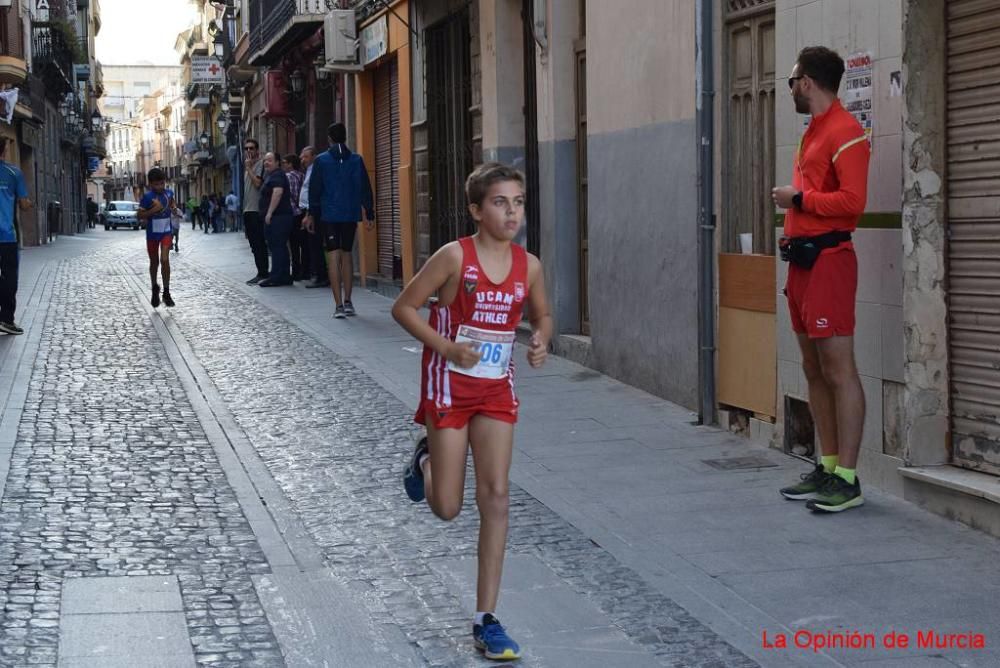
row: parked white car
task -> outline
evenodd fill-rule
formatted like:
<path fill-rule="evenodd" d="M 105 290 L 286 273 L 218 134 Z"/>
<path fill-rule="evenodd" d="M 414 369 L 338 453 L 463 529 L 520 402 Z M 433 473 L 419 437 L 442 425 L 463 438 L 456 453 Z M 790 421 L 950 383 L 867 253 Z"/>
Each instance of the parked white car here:
<path fill-rule="evenodd" d="M 118 227 L 129 227 L 134 230 L 138 230 L 142 226 L 137 216 L 138 206 L 137 202 L 127 201 L 112 201 L 107 204 L 105 211 L 101 214 L 103 218 L 102 222 L 104 226 L 105 230 L 118 229 Z"/>

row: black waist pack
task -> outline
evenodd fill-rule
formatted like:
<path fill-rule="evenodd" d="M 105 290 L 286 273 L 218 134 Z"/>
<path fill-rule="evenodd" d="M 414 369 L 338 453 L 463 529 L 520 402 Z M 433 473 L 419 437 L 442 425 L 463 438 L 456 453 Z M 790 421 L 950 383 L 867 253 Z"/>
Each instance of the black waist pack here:
<path fill-rule="evenodd" d="M 837 247 L 840 243 L 852 240 L 851 232 L 835 231 L 812 237 L 798 237 L 790 238 L 784 237 L 779 240 L 779 250 L 781 259 L 804 269 L 811 269 L 820 255 L 823 249 Z"/>

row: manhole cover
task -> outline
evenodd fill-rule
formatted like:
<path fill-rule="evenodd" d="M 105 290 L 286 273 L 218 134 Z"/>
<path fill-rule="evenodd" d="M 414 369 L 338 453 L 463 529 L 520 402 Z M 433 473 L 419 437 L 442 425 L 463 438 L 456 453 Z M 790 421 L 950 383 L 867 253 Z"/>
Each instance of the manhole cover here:
<path fill-rule="evenodd" d="M 753 469 L 773 467 L 777 467 L 778 465 L 760 456 L 745 456 L 741 457 L 735 457 L 701 460 L 706 464 L 714 468 L 721 470 L 732 470 Z"/>

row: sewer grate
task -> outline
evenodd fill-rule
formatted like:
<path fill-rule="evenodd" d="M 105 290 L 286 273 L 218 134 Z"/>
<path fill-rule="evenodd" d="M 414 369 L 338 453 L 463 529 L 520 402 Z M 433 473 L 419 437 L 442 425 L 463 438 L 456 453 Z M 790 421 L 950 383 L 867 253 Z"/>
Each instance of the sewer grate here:
<path fill-rule="evenodd" d="M 702 462 L 714 468 L 721 470 L 738 470 L 777 467 L 778 465 L 760 456 L 745 456 L 741 457 L 734 457 L 702 460 Z"/>

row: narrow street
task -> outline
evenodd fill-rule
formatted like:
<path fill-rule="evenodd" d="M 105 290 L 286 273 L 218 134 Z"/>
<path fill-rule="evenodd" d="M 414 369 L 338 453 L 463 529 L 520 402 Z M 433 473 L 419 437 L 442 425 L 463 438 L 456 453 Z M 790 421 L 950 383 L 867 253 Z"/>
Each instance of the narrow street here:
<path fill-rule="evenodd" d="M 181 254 L 173 256 L 175 309 L 151 309 L 141 235 L 98 230 L 23 254 L 24 337 L 0 337 L 0 472 L 5 480 L 0 515 L 0 665 L 123 666 L 462 666 L 483 664 L 468 639 L 474 600 L 476 513 L 471 492 L 459 519 L 446 525 L 406 499 L 399 480 L 416 431 L 411 419 L 417 388 L 417 346 L 390 320 L 388 299 L 359 289 L 357 319 L 334 321 L 327 291 L 244 286 L 252 269 L 243 235 L 181 233 Z M 816 517 L 777 496 L 776 487 L 806 470 L 806 464 L 717 430 L 695 427 L 685 410 L 556 357 L 541 371 L 524 370 L 519 386 L 524 404 L 512 477 L 509 551 L 499 613 L 527 651 L 522 666 L 993 666 L 1000 662 L 998 541 L 872 490 L 865 508 L 839 517 Z M 986 649 L 768 650 L 761 634 L 812 632 L 978 632 L 986 635 Z M 753 457 L 751 468 L 718 469 L 709 462 Z"/>

